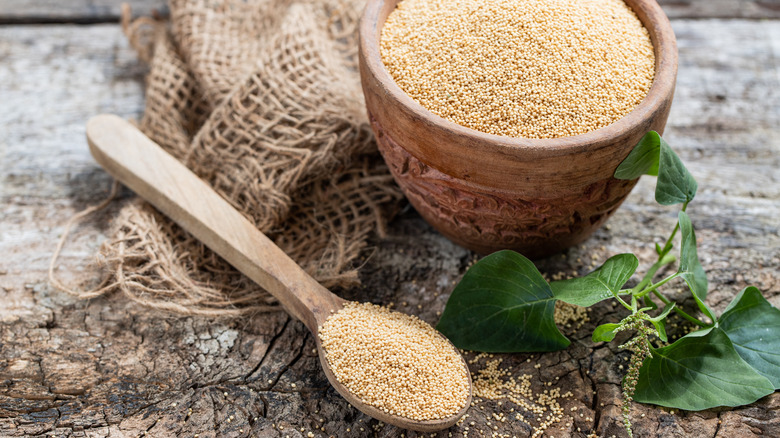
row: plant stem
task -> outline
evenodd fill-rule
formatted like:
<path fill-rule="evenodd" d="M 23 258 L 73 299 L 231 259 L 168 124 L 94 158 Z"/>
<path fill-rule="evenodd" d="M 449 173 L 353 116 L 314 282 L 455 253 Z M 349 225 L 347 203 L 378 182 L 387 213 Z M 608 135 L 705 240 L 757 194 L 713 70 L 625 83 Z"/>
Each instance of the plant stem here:
<path fill-rule="evenodd" d="M 640 297 L 647 295 L 648 291 L 644 291 L 637 295 L 637 293 L 649 284 L 654 276 L 661 267 L 667 264 L 674 262 L 677 258 L 673 256 L 669 257 L 668 255 L 673 246 L 672 242 L 680 228 L 679 222 L 678 220 L 671 234 L 665 243 L 661 251 L 658 255 L 658 259 L 644 276 L 640 282 L 629 292 Z M 682 211 L 686 211 L 688 203 L 687 202 L 682 205 Z"/>
<path fill-rule="evenodd" d="M 696 318 L 688 314 L 681 309 L 677 305 L 672 309 L 679 315 L 690 322 L 701 327 L 709 327 L 709 326 Z M 656 297 L 660 299 L 665 305 L 671 304 L 671 301 L 666 298 L 657 290 L 653 289 L 652 291 Z"/>
<path fill-rule="evenodd" d="M 637 295 L 637 293 L 649 284 L 652 280 L 652 279 L 660 268 L 675 261 L 677 257 L 668 255 L 662 256 L 664 257 L 659 256 L 659 260 L 651 266 L 649 270 L 644 276 L 640 282 L 633 288 L 629 291 L 634 295 Z M 637 296 L 640 297 L 646 295 L 646 292 Z"/>
<path fill-rule="evenodd" d="M 679 222 L 678 220 L 672 233 L 667 240 L 659 256 L 659 260 L 663 258 L 672 248 L 672 241 L 676 235 L 679 229 Z M 689 202 L 685 202 L 682 206 L 681 211 L 685 212 L 687 208 Z"/>
<path fill-rule="evenodd" d="M 615 298 L 625 307 L 634 314 L 635 310 L 632 306 L 627 303 L 617 294 L 613 294 L 614 298 Z"/>
<path fill-rule="evenodd" d="M 654 291 L 659 287 L 677 277 L 681 275 L 679 272 L 677 272 L 658 282 L 645 289 L 639 293 L 633 295 L 638 298 L 641 298 Z"/>
<path fill-rule="evenodd" d="M 659 255 L 659 259 L 667 254 L 672 248 L 672 241 L 676 235 L 679 229 L 679 221 L 675 226 L 672 233 L 664 245 L 660 254 Z"/>

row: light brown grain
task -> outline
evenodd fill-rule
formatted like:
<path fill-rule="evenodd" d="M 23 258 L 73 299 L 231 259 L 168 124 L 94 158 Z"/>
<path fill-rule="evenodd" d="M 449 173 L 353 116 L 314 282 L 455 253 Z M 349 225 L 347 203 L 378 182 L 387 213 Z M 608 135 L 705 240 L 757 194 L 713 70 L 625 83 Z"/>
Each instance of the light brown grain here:
<path fill-rule="evenodd" d="M 347 303 L 344 308 L 327 319 L 320 329 L 319 334 L 330 367 L 338 381 L 364 402 L 387 413 L 415 420 L 427 420 L 447 418 L 457 413 L 464 407 L 469 395 L 470 385 L 468 371 L 458 351 L 432 327 L 418 318 L 367 303 Z"/>
<path fill-rule="evenodd" d="M 456 123 L 486 133 L 525 138 L 554 138 L 581 134 L 607 126 L 630 112 L 647 95 L 654 78 L 655 58 L 649 34 L 632 10 L 621 0 L 403 0 L 388 18 L 382 31 L 381 48 L 383 62 L 400 88 L 429 111 Z"/>

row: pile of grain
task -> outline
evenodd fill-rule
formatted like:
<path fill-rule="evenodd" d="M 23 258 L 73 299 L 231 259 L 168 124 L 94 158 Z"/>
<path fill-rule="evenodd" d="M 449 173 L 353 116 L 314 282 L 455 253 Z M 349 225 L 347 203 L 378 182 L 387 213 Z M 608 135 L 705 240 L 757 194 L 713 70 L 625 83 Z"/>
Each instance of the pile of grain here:
<path fill-rule="evenodd" d="M 428 110 L 448 120 L 485 133 L 524 138 L 554 138 L 581 134 L 607 126 L 626 115 L 640 103 L 648 93 L 654 78 L 655 58 L 649 34 L 633 11 L 621 0 L 403 0 L 385 22 L 381 37 L 381 53 L 384 64 L 401 89 Z"/>
<path fill-rule="evenodd" d="M 458 351 L 429 325 L 416 317 L 392 311 L 383 307 L 366 303 L 347 303 L 343 309 L 328 318 L 318 332 L 329 364 L 338 381 L 364 402 L 387 413 L 415 420 L 427 420 L 449 418 L 464 408 L 469 394 L 469 373 Z"/>

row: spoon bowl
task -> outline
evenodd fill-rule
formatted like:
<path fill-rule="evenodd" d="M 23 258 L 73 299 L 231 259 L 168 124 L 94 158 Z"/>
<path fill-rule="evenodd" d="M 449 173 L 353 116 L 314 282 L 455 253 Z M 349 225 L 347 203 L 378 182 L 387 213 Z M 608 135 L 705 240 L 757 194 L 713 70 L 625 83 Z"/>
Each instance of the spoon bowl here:
<path fill-rule="evenodd" d="M 425 432 L 441 430 L 451 426 L 463 416 L 471 403 L 472 384 L 469 375 L 469 392 L 463 408 L 452 416 L 440 419 L 418 421 L 388 413 L 365 403 L 338 380 L 331 369 L 319 337 L 319 329 L 330 315 L 342 309 L 346 301 L 333 294 L 316 281 L 206 183 L 127 121 L 113 115 L 100 115 L 90 119 L 87 125 L 87 140 L 93 157 L 108 173 L 142 197 L 275 297 L 289 314 L 303 322 L 313 334 L 322 368 L 331 384 L 350 404 L 371 417 L 402 428 Z M 461 357 L 465 369 L 468 365 Z"/>

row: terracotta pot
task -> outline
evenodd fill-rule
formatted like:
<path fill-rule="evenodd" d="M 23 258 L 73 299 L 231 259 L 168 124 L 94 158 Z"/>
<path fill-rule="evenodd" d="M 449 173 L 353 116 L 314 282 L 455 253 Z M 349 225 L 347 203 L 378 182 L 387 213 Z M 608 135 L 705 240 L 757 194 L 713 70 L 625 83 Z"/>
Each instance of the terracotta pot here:
<path fill-rule="evenodd" d="M 360 71 L 367 109 L 380 150 L 396 180 L 411 203 L 424 218 L 445 236 L 462 246 L 484 254 L 503 249 L 514 249 L 530 257 L 541 257 L 555 253 L 584 240 L 608 219 L 623 201 L 637 181 L 617 181 L 611 175 L 647 131 L 654 130 L 662 133 L 670 110 L 677 72 L 677 48 L 674 34 L 668 19 L 655 0 L 626 0 L 649 31 L 655 49 L 656 63 L 655 80 L 646 98 L 628 115 L 607 127 L 581 135 L 555 139 L 522 139 L 486 134 L 456 124 L 431 113 L 405 94 L 395 83 L 383 65 L 379 49 L 379 39 L 383 24 L 399 0 L 368 0 L 360 25 Z"/>

